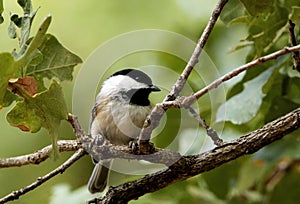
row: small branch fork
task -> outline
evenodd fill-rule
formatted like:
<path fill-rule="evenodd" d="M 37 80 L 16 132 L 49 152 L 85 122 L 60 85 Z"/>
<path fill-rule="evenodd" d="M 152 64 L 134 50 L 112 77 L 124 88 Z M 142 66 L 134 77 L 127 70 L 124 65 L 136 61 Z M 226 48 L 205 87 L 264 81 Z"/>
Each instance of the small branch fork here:
<path fill-rule="evenodd" d="M 219 137 L 216 131 L 207 124 L 205 120 L 201 118 L 199 114 L 191 107 L 192 104 L 186 102 L 190 102 L 190 100 L 187 100 L 187 97 L 180 96 L 182 97 L 177 97 L 175 100 L 161 103 L 161 104 L 158 105 L 162 107 L 161 108 L 166 110 L 170 108 L 184 108 L 190 112 L 191 114 L 201 125 L 206 130 L 207 134 L 213 141 L 216 146 L 219 146 L 223 144 L 223 140 Z M 194 103 L 197 100 L 193 100 Z M 191 98 L 194 96 L 190 96 Z"/>
<path fill-rule="evenodd" d="M 213 11 L 209 21 L 204 30 L 195 48 L 189 61 L 178 79 L 167 96 L 165 98 L 162 103 L 175 100 L 185 85 L 186 81 L 194 67 L 198 63 L 198 59 L 207 41 L 209 36 L 213 29 L 222 10 L 228 1 L 229 0 L 220 0 Z M 137 141 L 138 149 L 142 152 L 149 149 L 149 142 L 151 135 L 152 131 L 157 127 L 166 109 L 161 109 L 157 106 L 155 106 L 150 115 L 144 124 L 138 139 Z"/>

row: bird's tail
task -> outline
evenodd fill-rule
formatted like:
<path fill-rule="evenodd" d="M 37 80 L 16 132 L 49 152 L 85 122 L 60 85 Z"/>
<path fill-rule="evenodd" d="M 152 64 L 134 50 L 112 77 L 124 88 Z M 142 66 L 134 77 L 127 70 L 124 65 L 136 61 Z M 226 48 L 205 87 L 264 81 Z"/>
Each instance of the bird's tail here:
<path fill-rule="evenodd" d="M 109 171 L 109 169 L 111 165 L 111 161 L 107 161 L 103 163 L 96 163 L 96 164 L 93 171 L 88 183 L 88 190 L 92 193 L 102 192 L 105 188 L 107 184 L 107 181 L 110 169 Z"/>

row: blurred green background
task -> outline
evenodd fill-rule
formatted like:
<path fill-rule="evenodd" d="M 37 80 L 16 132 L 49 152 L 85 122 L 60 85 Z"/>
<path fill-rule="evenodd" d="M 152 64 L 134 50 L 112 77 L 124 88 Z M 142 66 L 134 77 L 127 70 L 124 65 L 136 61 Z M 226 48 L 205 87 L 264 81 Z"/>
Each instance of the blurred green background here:
<path fill-rule="evenodd" d="M 133 0 L 121 1 L 113 0 L 107 1 L 101 0 L 93 1 L 67 0 L 61 1 L 57 0 L 47 1 L 33 0 L 34 8 L 40 7 L 33 23 L 33 35 L 42 20 L 49 12 L 54 18 L 50 26 L 49 33 L 55 35 L 64 46 L 81 57 L 85 61 L 88 57 L 98 46 L 114 37 L 127 32 L 143 29 L 159 29 L 166 30 L 181 34 L 196 42 L 204 28 L 217 1 L 213 0 L 208 1 L 204 0 L 166 0 L 162 1 L 158 0 L 147 1 L 143 0 Z M 35 190 L 23 196 L 18 200 L 11 202 L 16 204 L 27 203 L 84 203 L 88 197 L 94 197 L 87 192 L 86 185 L 92 170 L 93 165 L 89 156 L 85 156 L 68 169 L 62 175 L 58 175 Z M 205 49 L 206 52 L 221 74 L 225 73 L 239 65 L 243 64 L 246 53 L 246 50 L 229 53 L 230 50 L 238 44 L 239 40 L 246 36 L 245 28 L 238 25 L 227 27 L 219 21 Z M 5 116 L 10 107 L 0 111 L 0 126 L 1 132 L 0 157 L 4 158 L 31 153 L 51 143 L 47 131 L 43 130 L 36 134 L 25 133 L 8 125 Z M 57 161 L 49 159 L 39 165 L 14 168 L 0 169 L 0 196 L 2 197 L 10 192 L 21 188 L 31 183 L 38 177 L 44 175 L 55 168 L 69 157 L 73 153 L 61 153 Z M 146 199 L 141 199 L 134 202 L 145 203 L 151 203 L 158 201 L 165 203 L 198 203 L 197 198 L 203 196 L 218 200 L 205 186 L 200 176 L 174 185 Z M 121 60 L 114 65 L 112 69 L 120 69 L 129 65 L 142 66 L 143 63 L 147 64 L 154 60 L 157 65 L 163 65 L 171 68 L 178 73 L 185 66 L 185 62 L 167 54 L 147 52 L 140 56 L 141 54 Z M 7 32 L 9 12 L 20 13 L 21 9 L 17 5 L 16 1 L 4 0 L 4 15 L 5 21 L 0 27 L 0 44 L 1 52 L 5 51 L 10 52 L 18 45 L 16 40 L 12 40 L 7 37 Z M 167 146 L 170 141 L 169 135 L 176 135 L 177 118 L 180 113 L 175 110 L 168 113 L 168 122 L 163 132 L 155 141 L 158 146 Z M 63 87 L 69 110 L 72 111 L 72 98 L 74 82 L 63 82 Z M 63 122 L 59 131 L 59 139 L 75 139 L 71 128 L 67 122 Z M 113 173 L 111 177 L 111 184 L 119 184 L 129 179 L 124 175 Z M 208 100 L 208 97 L 199 102 L 204 111 L 204 117 L 210 120 Z M 222 136 L 225 140 L 238 136 L 239 132 L 225 129 Z M 190 84 L 195 91 L 204 85 L 194 80 Z M 153 96 L 153 102 L 159 102 L 163 95 Z M 89 120 L 81 120 L 82 126 L 87 126 Z M 193 130 L 187 129 L 187 134 L 198 134 Z M 74 78 L 80 69 L 80 66 L 76 66 Z M 230 177 L 226 173 L 236 166 L 230 166 L 224 174 Z M 156 80 L 168 80 L 167 76 Z M 168 197 L 168 193 L 177 195 Z M 143 60 L 136 63 L 137 58 Z M 241 161 L 237 161 L 234 165 L 238 165 Z M 188 194 L 190 199 L 185 198 Z"/>

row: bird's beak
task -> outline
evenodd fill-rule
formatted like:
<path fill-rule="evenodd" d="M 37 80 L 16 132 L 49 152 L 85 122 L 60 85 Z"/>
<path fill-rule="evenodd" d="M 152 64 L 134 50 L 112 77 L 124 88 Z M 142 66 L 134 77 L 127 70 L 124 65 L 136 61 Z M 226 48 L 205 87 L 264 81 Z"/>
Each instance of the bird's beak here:
<path fill-rule="evenodd" d="M 154 85 L 150 85 L 149 88 L 151 91 L 156 92 L 161 91 L 161 89 L 160 89 L 156 86 Z"/>

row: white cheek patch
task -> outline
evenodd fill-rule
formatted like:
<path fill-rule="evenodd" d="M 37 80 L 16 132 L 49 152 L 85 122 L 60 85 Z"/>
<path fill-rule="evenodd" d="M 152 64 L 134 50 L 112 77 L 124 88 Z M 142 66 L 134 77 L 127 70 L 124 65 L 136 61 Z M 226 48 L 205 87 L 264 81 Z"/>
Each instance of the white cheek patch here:
<path fill-rule="evenodd" d="M 127 91 L 133 89 L 149 88 L 148 87 L 148 85 L 140 82 L 135 81 L 135 80 L 128 76 L 124 75 L 119 75 L 111 77 L 104 81 L 102 88 L 99 94 L 100 94 L 103 96 L 110 96 L 115 95 L 121 92 L 122 91 Z"/>

